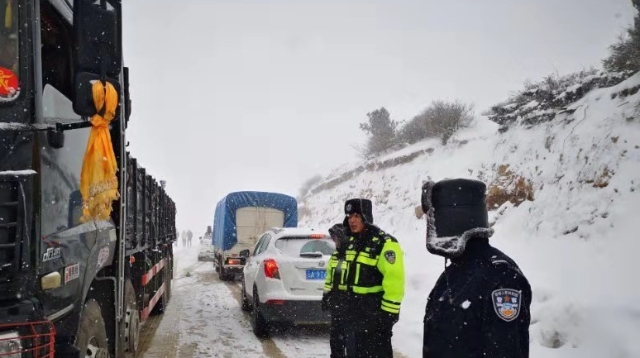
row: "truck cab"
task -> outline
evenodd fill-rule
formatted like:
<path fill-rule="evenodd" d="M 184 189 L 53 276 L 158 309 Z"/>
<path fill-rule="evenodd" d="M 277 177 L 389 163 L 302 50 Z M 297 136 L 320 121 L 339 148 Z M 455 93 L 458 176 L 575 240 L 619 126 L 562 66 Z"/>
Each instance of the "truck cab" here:
<path fill-rule="evenodd" d="M 122 60 L 122 21 L 120 0 L 0 0 L 0 86 L 0 353 L 11 358 L 37 356 L 42 357 L 131 356 L 135 353 L 139 323 L 153 311 L 161 311 L 167 302 L 171 275 L 171 244 L 175 238 L 175 205 L 166 193 L 165 186 L 151 177 L 126 152 L 126 127 L 131 113 L 128 89 L 128 71 Z M 113 179 L 117 184 L 118 198 L 108 206 L 109 214 L 99 218 L 84 218 L 87 201 L 82 192 L 82 174 L 88 146 L 96 127 L 93 121 L 96 115 L 105 118 L 104 107 L 117 101 L 115 112 L 106 129 L 117 169 Z M 93 85 L 99 82 L 104 88 L 113 87 L 115 95 L 105 99 L 102 108 L 95 108 Z M 99 194 L 103 188 L 91 186 L 91 191 Z"/>

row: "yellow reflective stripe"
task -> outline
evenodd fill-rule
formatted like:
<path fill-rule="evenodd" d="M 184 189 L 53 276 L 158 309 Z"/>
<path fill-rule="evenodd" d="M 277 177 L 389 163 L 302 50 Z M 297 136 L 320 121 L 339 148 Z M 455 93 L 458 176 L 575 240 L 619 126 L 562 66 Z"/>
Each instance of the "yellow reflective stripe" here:
<path fill-rule="evenodd" d="M 388 308 L 384 306 L 383 306 L 380 308 L 384 311 L 395 314 L 399 314 L 399 309 L 394 309 Z"/>
<path fill-rule="evenodd" d="M 368 257 L 359 256 L 356 261 L 356 262 L 364 264 L 370 266 L 376 266 L 378 261 L 377 259 L 368 258 Z"/>
<path fill-rule="evenodd" d="M 347 286 L 345 285 L 339 285 L 338 288 L 340 290 L 345 291 L 347 290 Z"/>
<path fill-rule="evenodd" d="M 340 283 L 345 283 L 345 274 L 347 270 L 346 265 L 343 265 L 341 272 L 341 276 Z"/>
<path fill-rule="evenodd" d="M 329 284 L 325 284 L 324 286 L 324 290 L 329 290 L 331 289 L 331 285 Z"/>
<path fill-rule="evenodd" d="M 398 305 L 398 307 L 401 303 L 400 302 L 392 301 L 389 300 L 383 297 L 382 300 L 382 301 L 392 305 Z"/>
<path fill-rule="evenodd" d="M 359 294 L 378 293 L 383 291 L 383 290 L 382 286 L 363 287 L 357 286 L 353 286 L 352 289 L 353 292 Z"/>
<path fill-rule="evenodd" d="M 355 281 L 354 284 L 357 284 L 359 280 L 360 272 L 360 264 L 357 264 L 356 267 Z"/>
<path fill-rule="evenodd" d="M 390 304 L 384 301 L 383 300 L 381 306 L 384 308 L 399 310 L 400 309 L 400 305 L 398 304 Z"/>

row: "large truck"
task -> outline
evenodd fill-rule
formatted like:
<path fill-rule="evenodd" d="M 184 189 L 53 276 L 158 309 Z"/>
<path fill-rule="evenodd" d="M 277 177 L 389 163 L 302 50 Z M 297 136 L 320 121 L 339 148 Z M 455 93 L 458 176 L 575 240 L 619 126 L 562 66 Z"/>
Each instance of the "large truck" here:
<path fill-rule="evenodd" d="M 122 60 L 122 17 L 120 0 L 0 0 L 0 71 L 0 357 L 9 358 L 134 357 L 137 348 L 139 327 L 150 314 L 164 312 L 170 298 L 173 255 L 172 244 L 176 237 L 175 220 L 176 206 L 165 190 L 165 183 L 155 179 L 127 153 L 126 127 L 130 118 L 129 73 Z M 85 152 L 113 146 L 105 163 L 113 163 L 113 176 L 108 186 L 116 185 L 118 196 L 99 208 L 107 213 L 102 217 L 87 216 L 85 211 L 90 205 L 83 189 Z M 92 185 L 90 198 L 103 193 L 103 186 Z M 89 147 L 89 143 L 96 143 L 99 137 L 103 148 Z M 104 93 L 94 91 L 102 86 Z"/>
<path fill-rule="evenodd" d="M 297 200 L 290 196 L 278 193 L 251 191 L 242 191 L 228 194 L 217 203 L 214 216 L 212 242 L 214 249 L 214 267 L 221 280 L 233 280 L 237 274 L 242 273 L 246 258 L 254 247 L 259 236 L 271 227 L 296 227 L 298 219 Z"/>

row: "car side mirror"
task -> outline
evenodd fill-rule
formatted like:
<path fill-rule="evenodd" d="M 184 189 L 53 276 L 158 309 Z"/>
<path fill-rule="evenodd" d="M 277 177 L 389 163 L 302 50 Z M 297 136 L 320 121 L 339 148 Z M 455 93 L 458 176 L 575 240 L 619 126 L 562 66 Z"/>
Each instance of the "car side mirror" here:
<path fill-rule="evenodd" d="M 93 83 L 101 80 L 99 75 L 87 72 L 76 73 L 76 75 L 74 86 L 75 92 L 75 99 L 73 105 L 73 109 L 79 116 L 90 117 L 97 113 L 93 98 Z M 111 78 L 107 78 L 106 81 L 111 84 L 112 84 L 117 93 L 120 94 L 121 87 L 118 81 Z M 119 101 L 116 110 L 116 118 L 118 118 L 120 112 L 121 104 Z"/>
<path fill-rule="evenodd" d="M 122 65 L 121 46 L 121 2 L 112 0 L 75 0 L 73 4 L 74 9 L 73 28 L 73 33 L 76 46 L 76 72 L 88 72 L 116 78 L 120 73 Z"/>
<path fill-rule="evenodd" d="M 73 32 L 76 56 L 74 65 L 75 81 L 73 90 L 73 107 L 75 112 L 82 116 L 91 117 L 97 112 L 93 101 L 93 86 L 94 81 L 108 82 L 112 84 L 120 97 L 121 86 L 119 80 L 122 70 L 121 21 L 121 2 L 117 0 L 75 0 L 73 5 L 74 9 Z M 118 103 L 118 112 L 122 104 Z"/>
<path fill-rule="evenodd" d="M 250 250 L 248 249 L 247 249 L 240 251 L 239 254 L 240 257 L 249 257 L 250 255 Z"/>

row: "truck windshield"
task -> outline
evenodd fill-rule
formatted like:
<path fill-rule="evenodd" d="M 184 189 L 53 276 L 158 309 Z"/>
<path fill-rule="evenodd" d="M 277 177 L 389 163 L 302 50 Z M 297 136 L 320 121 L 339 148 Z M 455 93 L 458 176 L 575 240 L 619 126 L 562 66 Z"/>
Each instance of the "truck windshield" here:
<path fill-rule="evenodd" d="M 18 49 L 18 6 L 15 0 L 0 0 L 0 101 L 12 101 L 19 95 L 19 85 L 18 70 L 19 66 Z"/>

